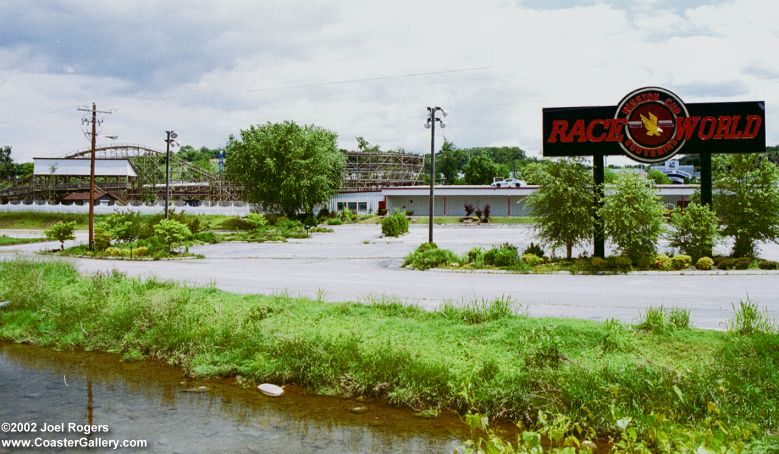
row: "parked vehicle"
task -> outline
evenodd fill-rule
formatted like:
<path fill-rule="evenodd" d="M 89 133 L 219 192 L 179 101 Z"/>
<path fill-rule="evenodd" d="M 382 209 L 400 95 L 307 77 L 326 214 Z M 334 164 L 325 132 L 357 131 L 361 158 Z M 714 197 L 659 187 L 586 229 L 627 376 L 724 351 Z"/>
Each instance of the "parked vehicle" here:
<path fill-rule="evenodd" d="M 505 179 L 501 178 L 497 178 L 499 179 L 495 179 L 491 185 L 491 187 L 496 188 L 518 188 L 527 184 L 525 181 L 514 178 L 509 178 Z"/>

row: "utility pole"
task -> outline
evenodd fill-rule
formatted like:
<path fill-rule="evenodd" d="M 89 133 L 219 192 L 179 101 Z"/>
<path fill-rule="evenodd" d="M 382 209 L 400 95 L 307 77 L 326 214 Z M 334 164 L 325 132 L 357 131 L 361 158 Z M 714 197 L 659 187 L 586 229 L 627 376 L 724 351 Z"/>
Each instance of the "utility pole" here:
<path fill-rule="evenodd" d="M 97 116 L 98 113 L 105 114 L 110 114 L 110 111 L 98 111 L 93 101 L 91 111 L 91 120 L 87 119 L 82 119 L 82 124 L 91 123 L 91 133 L 85 133 L 91 136 L 90 172 L 89 210 L 89 234 L 88 243 L 90 251 L 94 252 L 94 206 L 95 184 L 95 164 L 97 125 L 102 123 L 102 119 L 98 121 Z M 89 107 L 79 107 L 78 111 L 90 112 Z"/>

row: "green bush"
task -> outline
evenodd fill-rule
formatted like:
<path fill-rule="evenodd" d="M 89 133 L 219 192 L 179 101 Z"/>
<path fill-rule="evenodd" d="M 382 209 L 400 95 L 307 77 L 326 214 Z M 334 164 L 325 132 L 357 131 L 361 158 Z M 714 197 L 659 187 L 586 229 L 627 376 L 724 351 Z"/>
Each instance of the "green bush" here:
<path fill-rule="evenodd" d="M 147 247 L 141 246 L 142 247 L 137 247 L 134 251 L 134 252 L 137 257 L 143 257 L 147 256 L 149 251 Z"/>
<path fill-rule="evenodd" d="M 386 236 L 397 237 L 408 232 L 409 230 L 409 222 L 405 215 L 401 211 L 397 211 L 391 215 L 387 216 L 382 220 L 381 227 L 382 233 Z"/>
<path fill-rule="evenodd" d="M 714 264 L 714 260 L 708 257 L 700 257 L 696 262 L 695 267 L 700 270 L 710 270 L 713 268 Z"/>
<path fill-rule="evenodd" d="M 672 265 L 673 270 L 682 270 L 690 268 L 692 263 L 692 258 L 688 255 L 676 255 L 671 259 Z"/>
<path fill-rule="evenodd" d="M 484 253 L 484 263 L 489 266 L 502 267 L 509 267 L 517 265 L 520 260 L 517 248 L 509 243 L 505 243 L 499 246 L 491 248 Z"/>
<path fill-rule="evenodd" d="M 244 220 L 251 230 L 256 230 L 264 228 L 268 225 L 268 221 L 266 217 L 262 214 L 258 213 L 249 213 Z"/>
<path fill-rule="evenodd" d="M 776 329 L 765 308 L 761 310 L 757 305 L 747 298 L 741 301 L 738 308 L 733 306 L 734 312 L 734 316 L 728 323 L 728 330 L 740 335 L 749 335 L 759 333 L 771 333 Z"/>
<path fill-rule="evenodd" d="M 439 249 L 435 243 L 423 243 L 414 251 L 406 256 L 403 265 L 404 267 L 408 266 L 420 270 L 424 270 L 439 267 L 443 265 L 459 264 L 459 258 L 451 251 L 443 249 Z"/>
<path fill-rule="evenodd" d="M 621 272 L 628 272 L 632 270 L 632 262 L 630 258 L 626 256 L 619 256 L 614 259 L 616 269 Z"/>
<path fill-rule="evenodd" d="M 672 270 L 673 262 L 671 258 L 664 254 L 656 255 L 652 264 L 652 268 L 658 270 L 665 271 Z"/>
<path fill-rule="evenodd" d="M 735 259 L 728 257 L 716 257 L 714 260 L 715 265 L 720 269 L 725 270 L 735 269 Z"/>
<path fill-rule="evenodd" d="M 102 222 L 97 222 L 94 227 L 94 246 L 97 251 L 102 251 L 111 246 L 112 234 L 110 227 L 107 224 Z"/>
<path fill-rule="evenodd" d="M 753 259 L 749 257 L 739 257 L 734 260 L 734 268 L 737 270 L 745 270 L 751 267 L 752 263 L 753 263 Z"/>
<path fill-rule="evenodd" d="M 191 232 L 187 226 L 175 220 L 161 220 L 155 227 L 155 231 L 162 241 L 167 247 L 167 252 L 171 252 L 174 247 L 186 240 L 191 236 Z"/>
<path fill-rule="evenodd" d="M 525 253 L 522 257 L 522 261 L 532 267 L 534 267 L 543 264 L 544 262 L 543 258 L 537 256 L 537 255 L 530 253 Z"/>
<path fill-rule="evenodd" d="M 768 270 L 779 270 L 779 262 L 766 260 L 760 260 L 758 263 L 758 267 L 759 269 Z"/>
<path fill-rule="evenodd" d="M 64 250 L 64 241 L 75 239 L 74 231 L 77 222 L 73 221 L 65 222 L 61 221 L 53 225 L 48 229 L 45 230 L 46 237 L 55 240 L 60 241 L 61 245 L 61 250 Z"/>
<path fill-rule="evenodd" d="M 342 225 L 343 223 L 343 221 L 339 218 L 335 217 L 337 218 L 328 218 L 326 222 L 328 226 L 329 225 Z"/>
<path fill-rule="evenodd" d="M 484 263 L 484 250 L 480 247 L 472 247 L 467 253 L 467 262 L 472 264 L 478 268 L 483 267 Z"/>
<path fill-rule="evenodd" d="M 543 258 L 545 254 L 543 248 L 542 250 L 541 246 L 531 242 L 529 246 L 523 251 L 523 255 L 526 254 L 532 254 L 538 257 L 539 257 Z"/>
<path fill-rule="evenodd" d="M 674 227 L 670 233 L 670 243 L 672 247 L 677 248 L 684 254 L 691 256 L 691 260 L 696 260 L 711 253 L 719 237 L 719 221 L 714 211 L 708 206 L 691 203 L 684 210 L 677 208 L 672 214 L 670 224 Z"/>
<path fill-rule="evenodd" d="M 606 259 L 599 257 L 593 257 L 591 261 L 590 260 L 590 265 L 593 272 L 597 272 L 606 270 L 608 267 L 608 262 Z"/>
<path fill-rule="evenodd" d="M 200 232 L 194 235 L 194 238 L 199 241 L 210 244 L 215 244 L 220 242 L 220 238 L 214 232 L 210 231 Z"/>
<path fill-rule="evenodd" d="M 251 225 L 243 218 L 236 216 L 224 220 L 222 223 L 221 228 L 225 230 L 247 230 L 251 229 Z"/>

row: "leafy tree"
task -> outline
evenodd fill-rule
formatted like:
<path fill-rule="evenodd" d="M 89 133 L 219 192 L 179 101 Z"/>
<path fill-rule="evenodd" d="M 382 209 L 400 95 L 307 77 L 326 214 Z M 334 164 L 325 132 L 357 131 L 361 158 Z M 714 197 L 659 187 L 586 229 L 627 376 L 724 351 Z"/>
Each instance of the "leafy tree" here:
<path fill-rule="evenodd" d="M 74 231 L 77 222 L 73 221 L 66 222 L 62 221 L 53 225 L 44 232 L 47 238 L 54 240 L 60 241 L 61 245 L 61 250 L 64 250 L 64 241 L 75 239 Z"/>
<path fill-rule="evenodd" d="M 9 146 L 0 147 L 0 178 L 9 179 L 15 175 L 16 167 L 10 155 L 11 155 L 12 148 Z"/>
<path fill-rule="evenodd" d="M 300 126 L 292 121 L 281 123 L 271 123 L 242 130 L 240 138 L 230 137 L 227 147 L 226 171 L 229 178 L 243 185 L 245 196 L 248 201 L 261 204 L 267 210 L 279 210 L 291 217 L 299 211 L 310 212 L 314 205 L 326 202 L 331 193 L 339 189 L 342 182 L 345 158 L 336 145 L 337 136 L 334 132 L 312 125 Z"/>
<path fill-rule="evenodd" d="M 613 193 L 607 195 L 601 213 L 606 233 L 618 246 L 622 253 L 631 259 L 633 263 L 640 264 L 652 258 L 656 250 L 656 243 L 663 230 L 663 223 L 662 219 L 665 209 L 660 197 L 655 194 L 653 183 L 633 172 L 621 172 L 612 188 Z"/>
<path fill-rule="evenodd" d="M 356 139 L 358 147 L 358 151 L 365 152 L 380 152 L 380 145 L 371 145 L 363 136 L 357 136 Z"/>
<path fill-rule="evenodd" d="M 683 253 L 691 257 L 695 261 L 704 256 L 709 256 L 719 237 L 718 229 L 719 223 L 717 216 L 708 206 L 695 203 L 691 203 L 683 210 L 677 208 L 672 215 L 670 223 L 674 228 L 670 234 L 671 246 L 678 249 Z"/>
<path fill-rule="evenodd" d="M 217 170 L 215 164 L 211 162 L 212 159 L 216 159 L 219 155 L 220 149 L 211 149 L 206 147 L 202 147 L 198 149 L 190 145 L 183 145 L 175 155 L 178 158 L 210 172 L 214 172 Z"/>
<path fill-rule="evenodd" d="M 449 184 L 455 184 L 459 183 L 461 170 L 463 165 L 466 161 L 467 157 L 463 151 L 456 148 L 454 144 L 445 139 L 440 152 L 436 157 L 436 165 L 438 174 L 442 177 L 444 183 Z"/>
<path fill-rule="evenodd" d="M 647 177 L 652 180 L 657 184 L 671 184 L 670 178 L 664 173 L 657 169 L 650 168 L 647 172 Z"/>
<path fill-rule="evenodd" d="M 16 168 L 15 173 L 19 178 L 24 179 L 30 178 L 33 174 L 34 170 L 34 164 L 29 162 L 23 163 L 16 164 Z"/>
<path fill-rule="evenodd" d="M 579 159 L 563 159 L 546 162 L 533 168 L 532 174 L 535 184 L 540 184 L 538 191 L 528 197 L 528 202 L 537 221 L 536 229 L 540 238 L 553 247 L 565 246 L 567 259 L 572 257 L 572 250 L 575 245 L 592 238 L 594 230 L 594 200 L 592 171 Z"/>
<path fill-rule="evenodd" d="M 187 226 L 175 220 L 163 220 L 154 226 L 155 232 L 167 246 L 169 252 L 171 252 L 174 246 L 183 242 L 191 236 L 191 232 Z"/>
<path fill-rule="evenodd" d="M 474 185 L 491 184 L 498 171 L 497 166 L 493 160 L 485 154 L 478 154 L 471 159 L 464 167 L 465 179 L 466 184 Z"/>
<path fill-rule="evenodd" d="M 756 241 L 776 241 L 779 236 L 779 169 L 763 155 L 751 154 L 717 155 L 713 160 L 713 170 L 716 177 L 714 183 L 714 208 L 718 215 L 723 226 L 721 234 L 735 238 L 732 255 L 738 257 L 752 257 L 756 255 Z"/>

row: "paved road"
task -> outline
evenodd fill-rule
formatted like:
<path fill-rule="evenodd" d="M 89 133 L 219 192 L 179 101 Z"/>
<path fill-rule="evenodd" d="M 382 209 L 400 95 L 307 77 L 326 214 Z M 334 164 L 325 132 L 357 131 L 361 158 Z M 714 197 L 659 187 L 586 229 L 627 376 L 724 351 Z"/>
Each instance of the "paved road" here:
<path fill-rule="evenodd" d="M 83 273 L 116 269 L 131 275 L 146 276 L 153 275 L 199 285 L 212 283 L 221 289 L 244 293 L 286 293 L 292 296 L 320 297 L 330 301 L 369 300 L 373 298 L 390 297 L 426 308 L 433 308 L 445 302 L 460 304 L 506 296 L 523 305 L 531 316 L 572 317 L 599 320 L 615 318 L 628 322 L 636 322 L 645 308 L 652 306 L 678 306 L 690 309 L 693 324 L 700 327 L 723 329 L 732 314 L 732 305 L 748 297 L 768 309 L 771 316 L 779 320 L 779 274 L 754 271 L 715 275 L 703 274 L 636 273 L 610 276 L 528 275 L 501 273 L 454 272 L 442 270 L 416 271 L 399 268 L 404 256 L 427 239 L 427 226 L 412 226 L 411 233 L 399 239 L 381 239 L 377 225 L 348 225 L 336 227 L 336 233 L 315 234 L 313 238 L 282 243 L 225 243 L 194 248 L 192 252 L 203 254 L 207 258 L 199 260 L 155 261 L 136 262 L 124 261 L 73 259 Z M 462 253 L 475 245 L 488 246 L 508 241 L 523 248 L 534 238 L 532 230 L 525 226 L 492 226 L 437 226 L 435 233 L 438 245 Z M 56 243 L 38 244 L 0 248 L 0 257 L 29 253 L 37 249 L 57 247 Z M 763 245 L 763 257 L 779 259 L 779 246 Z"/>

